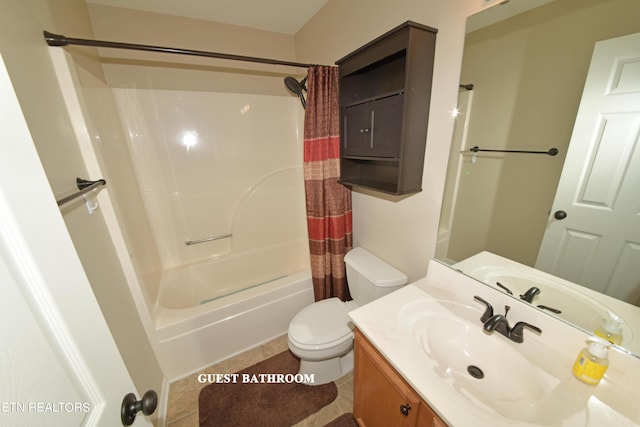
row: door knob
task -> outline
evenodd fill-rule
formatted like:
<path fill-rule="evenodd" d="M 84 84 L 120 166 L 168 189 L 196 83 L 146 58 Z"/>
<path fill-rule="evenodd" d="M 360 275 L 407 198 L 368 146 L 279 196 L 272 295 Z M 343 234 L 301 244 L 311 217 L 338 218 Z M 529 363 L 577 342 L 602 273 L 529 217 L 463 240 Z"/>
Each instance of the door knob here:
<path fill-rule="evenodd" d="M 409 415 L 409 412 L 411 408 L 409 404 L 405 404 L 400 406 L 400 410 L 402 414 L 402 415 L 407 416 Z"/>
<path fill-rule="evenodd" d="M 560 220 L 562 220 L 566 218 L 567 217 L 567 213 L 566 212 L 562 210 L 559 210 L 554 213 L 554 218 Z"/>
<path fill-rule="evenodd" d="M 151 415 L 156 409 L 158 401 L 157 393 L 153 390 L 149 390 L 143 396 L 142 400 L 137 401 L 135 394 L 131 393 L 127 394 L 122 401 L 121 412 L 121 419 L 123 426 L 128 426 L 132 425 L 135 419 L 137 412 L 142 411 L 144 415 Z"/>

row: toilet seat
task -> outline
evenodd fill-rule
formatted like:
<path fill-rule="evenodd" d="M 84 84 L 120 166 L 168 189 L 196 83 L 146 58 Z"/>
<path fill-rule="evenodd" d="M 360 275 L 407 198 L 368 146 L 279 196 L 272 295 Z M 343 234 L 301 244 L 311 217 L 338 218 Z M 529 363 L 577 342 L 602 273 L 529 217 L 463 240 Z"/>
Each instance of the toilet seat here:
<path fill-rule="evenodd" d="M 353 339 L 352 323 L 348 315 L 348 309 L 345 303 L 338 298 L 334 297 L 316 302 L 300 311 L 292 320 L 289 327 L 289 340 L 297 347 L 302 350 L 313 350 L 324 349 L 336 346 Z"/>

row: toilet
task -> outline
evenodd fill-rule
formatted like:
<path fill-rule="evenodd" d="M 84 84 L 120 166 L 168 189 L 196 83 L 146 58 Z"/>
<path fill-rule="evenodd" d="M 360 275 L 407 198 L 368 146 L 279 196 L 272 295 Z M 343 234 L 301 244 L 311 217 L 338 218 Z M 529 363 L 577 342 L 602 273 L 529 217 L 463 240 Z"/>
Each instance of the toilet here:
<path fill-rule="evenodd" d="M 314 385 L 329 383 L 351 372 L 354 364 L 353 347 L 353 325 L 348 315 L 350 311 L 404 286 L 407 282 L 407 276 L 361 247 L 356 247 L 347 253 L 344 259 L 349 290 L 353 300 L 345 302 L 336 297 L 318 301 L 301 310 L 290 323 L 288 331 L 288 345 L 291 352 L 301 359 L 299 374 L 314 375 Z"/>

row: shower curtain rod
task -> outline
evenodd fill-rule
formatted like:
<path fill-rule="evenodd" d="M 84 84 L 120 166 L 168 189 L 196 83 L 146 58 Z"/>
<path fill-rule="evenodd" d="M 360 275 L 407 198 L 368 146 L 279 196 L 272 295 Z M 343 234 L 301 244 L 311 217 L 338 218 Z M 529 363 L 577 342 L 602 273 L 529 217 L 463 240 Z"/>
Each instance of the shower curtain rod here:
<path fill-rule="evenodd" d="M 281 65 L 297 67 L 308 68 L 316 64 L 309 64 L 265 58 L 244 56 L 195 50 L 158 46 L 127 43 L 66 37 L 66 36 L 52 33 L 47 31 L 43 31 L 45 40 L 49 46 L 62 46 L 75 45 L 109 48 L 135 50 L 187 55 L 240 61 L 261 63 L 275 65 Z"/>

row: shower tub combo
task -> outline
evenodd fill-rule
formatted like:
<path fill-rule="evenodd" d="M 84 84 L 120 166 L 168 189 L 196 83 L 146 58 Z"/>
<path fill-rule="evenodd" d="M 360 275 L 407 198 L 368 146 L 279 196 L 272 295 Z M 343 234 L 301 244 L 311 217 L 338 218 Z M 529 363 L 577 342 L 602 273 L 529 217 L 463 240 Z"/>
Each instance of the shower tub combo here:
<path fill-rule="evenodd" d="M 297 97 L 166 89 L 142 89 L 133 84 L 128 87 L 110 87 L 97 80 L 61 50 L 51 52 L 75 127 L 88 129 L 94 140 L 79 141 L 89 175 L 105 177 L 108 184 L 98 197 L 139 314 L 165 377 L 172 381 L 286 333 L 290 320 L 304 307 L 314 302 L 310 268 L 302 164 L 302 134 L 303 112 Z M 128 72 L 126 64 L 105 65 L 106 74 Z"/>
<path fill-rule="evenodd" d="M 184 375 L 285 333 L 292 317 L 303 307 L 313 302 L 306 221 L 299 105 L 293 97 L 189 91 L 113 89 L 117 107 L 130 140 L 128 146 L 141 196 L 163 268 L 153 308 L 158 358 L 169 379 Z"/>

